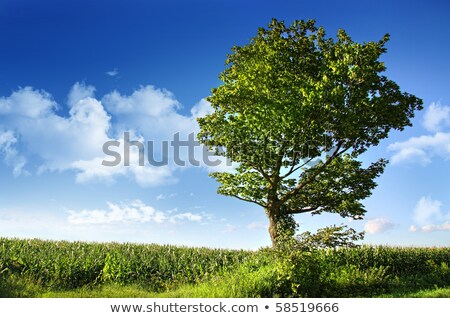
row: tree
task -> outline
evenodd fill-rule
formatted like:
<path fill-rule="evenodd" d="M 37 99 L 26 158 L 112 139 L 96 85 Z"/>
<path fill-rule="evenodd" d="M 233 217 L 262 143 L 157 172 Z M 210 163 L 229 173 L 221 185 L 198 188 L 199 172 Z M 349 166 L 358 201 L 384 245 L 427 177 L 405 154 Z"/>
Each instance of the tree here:
<path fill-rule="evenodd" d="M 358 156 L 385 138 L 392 129 L 401 130 L 410 125 L 415 111 L 422 109 L 422 100 L 401 90 L 397 84 L 382 74 L 386 68 L 380 57 L 386 50 L 387 34 L 379 42 L 355 43 L 344 30 L 339 30 L 336 39 L 326 38 L 324 29 L 316 26 L 315 20 L 297 21 L 288 26 L 274 18 L 266 29 L 260 27 L 257 34 L 246 46 L 234 46 L 226 61 L 226 68 L 219 77 L 223 84 L 212 90 L 212 95 L 208 99 L 214 111 L 210 114 L 198 119 L 200 130 L 198 138 L 201 143 L 239 164 L 235 172 L 216 172 L 211 174 L 220 184 L 218 193 L 257 204 L 264 208 L 269 220 L 269 233 L 275 247 L 285 224 L 292 224 L 292 215 L 307 212 L 314 214 L 325 212 L 337 213 L 344 217 L 361 218 L 366 212 L 361 200 L 369 196 L 376 185 L 374 179 L 383 172 L 388 160 L 381 159 L 364 168 Z"/>

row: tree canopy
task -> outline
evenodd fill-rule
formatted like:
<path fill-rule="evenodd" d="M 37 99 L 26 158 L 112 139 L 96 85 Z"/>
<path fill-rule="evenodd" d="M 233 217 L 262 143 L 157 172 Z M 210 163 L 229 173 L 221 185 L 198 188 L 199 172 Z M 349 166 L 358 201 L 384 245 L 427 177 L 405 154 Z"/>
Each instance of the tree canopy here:
<path fill-rule="evenodd" d="M 212 149 L 221 149 L 221 154 L 239 164 L 235 172 L 216 172 L 211 175 L 221 184 L 218 193 L 258 204 L 264 208 L 270 222 L 269 230 L 274 246 L 277 239 L 277 225 L 292 214 L 309 212 L 315 214 L 326 212 L 337 213 L 344 217 L 361 218 L 366 212 L 361 200 L 369 196 L 376 185 L 375 179 L 384 171 L 387 161 L 383 158 L 365 167 L 357 157 L 386 138 L 391 130 L 402 130 L 410 124 L 415 111 L 422 109 L 422 101 L 414 95 L 401 91 L 398 85 L 383 74 L 386 68 L 380 57 L 385 52 L 389 34 L 375 42 L 355 43 L 343 29 L 338 31 L 336 38 L 327 38 L 324 29 L 316 26 L 315 20 L 295 21 L 289 26 L 275 19 L 265 28 L 259 28 L 257 34 L 246 46 L 234 46 L 226 61 L 226 68 L 220 75 L 221 85 L 213 90 L 208 100 L 215 111 L 197 120 L 200 126 L 199 141 Z"/>

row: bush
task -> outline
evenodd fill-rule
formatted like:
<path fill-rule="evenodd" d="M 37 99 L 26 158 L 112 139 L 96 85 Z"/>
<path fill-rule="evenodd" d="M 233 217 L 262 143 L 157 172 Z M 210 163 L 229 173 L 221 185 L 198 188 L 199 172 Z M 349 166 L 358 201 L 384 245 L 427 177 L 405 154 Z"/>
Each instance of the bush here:
<path fill-rule="evenodd" d="M 276 293 L 283 297 L 319 297 L 321 288 L 320 279 L 323 268 L 323 263 L 320 258 L 320 255 L 316 252 L 302 251 L 298 250 L 287 254 L 286 253 L 280 254 L 276 262 L 277 278 Z"/>
<path fill-rule="evenodd" d="M 308 231 L 302 233 L 295 238 L 296 242 L 294 248 L 305 250 L 312 250 L 330 248 L 348 247 L 349 248 L 358 246 L 355 242 L 364 239 L 364 232 L 357 233 L 353 228 L 349 228 L 345 225 L 338 226 L 334 225 L 320 229 L 314 234 Z"/>

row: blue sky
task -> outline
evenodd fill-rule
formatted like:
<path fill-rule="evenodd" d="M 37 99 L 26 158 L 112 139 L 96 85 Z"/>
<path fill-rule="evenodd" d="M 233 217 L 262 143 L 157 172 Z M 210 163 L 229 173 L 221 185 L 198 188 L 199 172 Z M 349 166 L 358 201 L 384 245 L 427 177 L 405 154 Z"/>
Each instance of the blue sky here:
<path fill-rule="evenodd" d="M 398 83 L 403 90 L 422 98 L 426 107 L 413 120 L 414 125 L 402 132 L 394 132 L 378 146 L 361 156 L 366 164 L 382 156 L 391 160 L 371 197 L 365 200 L 367 211 L 364 221 L 351 221 L 332 215 L 299 215 L 300 230 L 312 230 L 329 225 L 344 223 L 358 230 L 366 230 L 366 243 L 400 245 L 450 245 L 450 98 L 449 61 L 450 4 L 446 1 L 375 1 L 188 1 L 15 1 L 3 0 L 0 6 L 0 236 L 97 241 L 122 241 L 168 243 L 183 245 L 254 249 L 270 244 L 265 214 L 260 207 L 216 194 L 218 184 L 208 176 L 208 172 L 228 167 L 179 167 L 172 163 L 163 167 L 130 165 L 111 167 L 102 166 L 102 144 L 108 140 L 121 140 L 123 131 L 130 131 L 132 138 L 142 141 L 153 140 L 157 145 L 179 132 L 182 140 L 198 129 L 195 118 L 208 111 L 207 97 L 212 88 L 219 85 L 218 75 L 224 68 L 224 61 L 232 46 L 246 44 L 260 26 L 266 26 L 273 17 L 289 23 L 296 19 L 314 18 L 333 37 L 341 27 L 356 41 L 377 41 L 386 33 L 392 34 L 383 59 L 388 67 L 386 75 Z"/>

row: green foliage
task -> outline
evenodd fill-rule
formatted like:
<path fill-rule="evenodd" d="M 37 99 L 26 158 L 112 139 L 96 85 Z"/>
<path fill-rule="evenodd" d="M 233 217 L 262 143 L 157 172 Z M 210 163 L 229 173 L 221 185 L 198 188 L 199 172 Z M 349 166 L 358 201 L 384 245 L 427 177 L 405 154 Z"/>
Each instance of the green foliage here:
<path fill-rule="evenodd" d="M 312 250 L 308 251 L 302 250 L 295 250 L 289 253 L 284 253 L 278 258 L 276 263 L 277 277 L 277 293 L 285 297 L 342 297 L 371 296 L 382 293 L 386 290 L 388 283 L 388 269 L 384 267 L 370 267 L 366 269 L 362 269 L 359 264 L 349 264 L 337 266 L 329 261 L 329 257 L 333 250 Z"/>
<path fill-rule="evenodd" d="M 391 290 L 401 289 L 406 290 L 414 290 L 433 287 L 442 287 L 450 285 L 450 272 L 448 266 L 450 259 L 450 248 L 397 248 L 378 246 L 364 246 L 364 247 L 329 249 L 277 249 L 275 266 L 277 275 L 277 281 L 275 294 L 285 297 L 371 297 L 385 293 Z"/>
<path fill-rule="evenodd" d="M 260 28 L 256 36 L 245 46 L 234 46 L 226 61 L 226 68 L 220 75 L 222 84 L 213 90 L 209 99 L 215 112 L 198 119 L 200 130 L 198 137 L 199 141 L 239 164 L 235 173 L 216 172 L 211 175 L 220 183 L 218 193 L 261 205 L 266 210 L 271 224 L 269 229 L 275 246 L 278 232 L 274 229 L 281 213 L 289 214 L 309 212 L 316 214 L 324 212 L 337 213 L 344 217 L 361 218 L 366 211 L 360 201 L 369 196 L 377 184 L 373 180 L 382 173 L 388 161 L 381 159 L 364 168 L 357 157 L 386 138 L 391 130 L 403 130 L 405 126 L 410 126 L 415 111 L 422 109 L 422 101 L 413 95 L 401 91 L 397 84 L 382 74 L 387 69 L 379 57 L 386 52 L 387 35 L 377 42 L 355 43 L 345 31 L 340 29 L 335 39 L 326 37 L 324 29 L 316 26 L 315 21 L 295 21 L 289 26 L 274 19 L 266 29 Z M 287 208 L 280 211 L 281 205 Z"/>
<path fill-rule="evenodd" d="M 276 244 L 279 249 L 289 249 L 295 247 L 294 240 L 294 236 L 298 228 L 298 224 L 295 219 L 293 215 L 288 213 L 281 213 L 275 216 L 274 228 L 276 240 Z M 284 212 L 285 207 L 281 207 L 281 211 Z"/>
<path fill-rule="evenodd" d="M 296 237 L 297 241 L 294 248 L 298 248 L 304 250 L 311 250 L 327 248 L 348 247 L 356 247 L 358 246 L 355 242 L 364 238 L 364 232 L 357 233 L 353 228 L 349 228 L 345 225 L 338 226 L 334 225 L 320 229 L 314 234 L 308 231 L 302 233 Z"/>
<path fill-rule="evenodd" d="M 279 256 L 276 263 L 277 279 L 277 293 L 283 297 L 319 297 L 321 290 L 320 278 L 322 273 L 324 264 L 320 254 L 314 252 L 296 251 L 288 253 L 284 253 Z"/>

